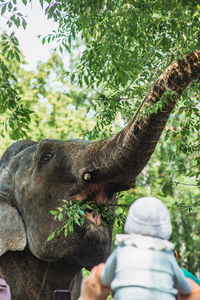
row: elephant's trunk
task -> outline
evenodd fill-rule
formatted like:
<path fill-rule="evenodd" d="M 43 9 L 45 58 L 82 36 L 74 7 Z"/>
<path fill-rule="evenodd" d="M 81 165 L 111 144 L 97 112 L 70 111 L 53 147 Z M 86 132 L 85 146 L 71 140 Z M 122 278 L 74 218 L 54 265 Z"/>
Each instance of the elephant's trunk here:
<path fill-rule="evenodd" d="M 115 136 L 105 140 L 102 140 L 91 145 L 91 152 L 96 151 L 95 160 L 93 157 L 90 164 L 91 168 L 88 171 L 92 173 L 94 182 L 102 181 L 109 181 L 114 183 L 129 184 L 134 181 L 136 177 L 146 165 L 154 150 L 171 112 L 177 100 L 180 96 L 185 88 L 194 80 L 200 77 L 200 52 L 196 52 L 185 57 L 184 59 L 175 61 L 163 72 L 147 95 L 139 109 L 124 129 Z M 144 115 L 143 117 L 140 117 L 138 113 L 144 111 L 144 109 L 164 99 L 164 104 L 157 112 Z M 170 95 L 169 97 L 169 92 L 175 92 Z"/>

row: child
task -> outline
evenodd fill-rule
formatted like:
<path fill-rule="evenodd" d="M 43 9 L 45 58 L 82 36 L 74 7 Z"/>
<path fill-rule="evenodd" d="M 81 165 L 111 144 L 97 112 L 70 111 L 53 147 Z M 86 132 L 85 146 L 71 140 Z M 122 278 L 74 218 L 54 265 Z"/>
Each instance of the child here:
<path fill-rule="evenodd" d="M 172 243 L 168 241 L 171 235 L 172 230 L 169 212 L 164 204 L 156 198 L 152 197 L 146 197 L 136 200 L 131 206 L 125 224 L 124 230 L 126 234 L 120 234 L 116 236 L 115 244 L 118 246 L 109 257 L 106 263 L 105 268 L 101 275 L 101 282 L 105 287 L 110 285 L 115 294 L 116 300 L 132 300 L 136 299 L 149 300 L 175 300 L 178 291 L 184 295 L 190 294 L 191 288 L 181 269 L 178 265 L 172 251 L 174 247 Z"/>

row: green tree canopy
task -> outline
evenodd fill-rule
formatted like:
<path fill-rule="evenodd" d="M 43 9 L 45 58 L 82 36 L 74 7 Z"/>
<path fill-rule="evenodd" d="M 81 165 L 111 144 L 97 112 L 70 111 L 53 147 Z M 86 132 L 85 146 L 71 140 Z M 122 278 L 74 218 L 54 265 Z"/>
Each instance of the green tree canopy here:
<path fill-rule="evenodd" d="M 0 93 L 1 125 L 5 126 L 13 139 L 17 139 L 26 136 L 36 139 L 51 137 L 64 139 L 75 137 L 80 133 L 86 138 L 93 139 L 109 136 L 119 127 L 123 127 L 139 106 L 146 94 L 157 78 L 173 60 L 184 57 L 186 53 L 198 51 L 200 47 L 200 5 L 198 0 L 151 1 L 147 0 L 95 0 L 79 0 L 75 1 L 63 0 L 56 1 L 46 0 L 39 0 L 48 19 L 54 19 L 58 24 L 58 30 L 45 37 L 41 37 L 43 43 L 56 42 L 61 52 L 66 51 L 71 55 L 75 45 L 81 41 L 81 54 L 79 60 L 66 70 L 57 56 L 53 56 L 46 64 L 39 65 L 37 72 L 25 72 L 22 67 L 24 61 L 15 33 L 18 27 L 22 26 L 26 29 L 27 19 L 20 13 L 17 0 L 0 0 L 0 6 L 1 16 L 8 18 L 7 26 L 14 30 L 11 34 L 3 33 L 0 51 Z M 182 262 L 190 271 L 199 272 L 199 267 L 200 256 L 197 250 L 200 244 L 199 235 L 199 220 L 200 216 L 198 211 L 200 178 L 200 113 L 200 81 L 196 79 L 182 95 L 171 116 L 165 131 L 156 150 L 147 166 L 137 180 L 137 188 L 123 195 L 119 200 L 120 204 L 129 203 L 140 196 L 147 194 L 151 194 L 166 201 L 171 209 L 174 228 L 174 241 L 183 258 Z M 51 69 L 62 84 L 62 89 L 56 87 L 52 82 Z M 89 111 L 96 114 L 96 122 L 89 120 Z M 29 5 L 34 0 L 20 0 L 25 5 Z M 122 215 L 124 209 L 120 206 L 119 211 Z M 63 89 L 68 84 L 68 90 Z M 79 88 L 78 91 L 72 84 Z M 79 110 L 75 110 L 78 104 Z"/>
<path fill-rule="evenodd" d="M 199 1 L 178 0 L 174 1 L 160 1 L 138 0 L 132 1 L 122 0 L 118 1 L 102 0 L 93 1 L 87 0 L 74 1 L 62 0 L 58 1 L 40 0 L 41 5 L 48 19 L 54 19 L 58 24 L 58 30 L 45 37 L 41 37 L 43 43 L 47 42 L 56 41 L 61 52 L 65 48 L 70 54 L 76 41 L 81 39 L 84 49 L 79 59 L 72 69 L 64 74 L 79 86 L 94 92 L 92 97 L 97 100 L 89 104 L 97 114 L 98 119 L 96 125 L 92 130 L 85 132 L 85 136 L 93 139 L 112 134 L 113 129 L 110 125 L 118 118 L 122 124 L 127 121 L 140 104 L 145 95 L 161 72 L 166 68 L 169 63 L 187 53 L 193 52 L 199 49 L 200 31 L 199 23 L 200 19 L 200 8 Z M 200 84 L 197 80 L 185 91 L 174 111 L 172 118 L 179 125 L 173 126 L 173 130 L 168 130 L 166 136 L 176 140 L 174 151 L 183 151 L 191 157 L 194 165 L 199 165 L 200 158 L 199 153 L 199 92 Z M 6 76 L 2 76 L 3 87 L 1 92 L 1 96 L 4 109 L 18 107 L 14 115 L 19 119 L 22 108 L 19 104 L 20 94 L 16 94 L 12 84 L 15 74 L 9 71 Z M 25 28 L 28 20 L 21 14 L 18 8 L 19 1 L 13 0 L 0 0 L 1 15 L 8 18 L 7 25 L 15 31 L 21 26 Z M 17 41 L 14 32 L 10 36 L 5 34 L 2 52 L 2 56 L 7 59 L 16 59 L 19 63 L 21 60 Z M 28 111 L 23 112 L 21 127 L 28 121 Z M 5 59 L 1 58 L 1 71 L 3 75 L 7 66 Z M 33 0 L 22 0 L 23 5 L 30 5 Z M 187 173 L 199 177 L 199 172 L 195 170 Z M 186 169 L 181 159 L 178 163 L 182 169 Z M 21 130 L 21 136 L 25 133 Z"/>

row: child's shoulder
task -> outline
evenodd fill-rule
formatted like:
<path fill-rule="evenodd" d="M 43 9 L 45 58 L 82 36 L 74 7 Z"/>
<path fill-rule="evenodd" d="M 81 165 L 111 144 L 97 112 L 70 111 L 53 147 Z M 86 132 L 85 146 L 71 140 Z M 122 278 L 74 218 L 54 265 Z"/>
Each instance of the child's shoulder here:
<path fill-rule="evenodd" d="M 170 253 L 174 248 L 174 244 L 170 242 L 167 240 L 154 237 L 137 234 L 118 234 L 116 235 L 115 244 L 117 246 L 132 246 L 138 248 L 148 249 L 158 251 L 166 251 Z"/>

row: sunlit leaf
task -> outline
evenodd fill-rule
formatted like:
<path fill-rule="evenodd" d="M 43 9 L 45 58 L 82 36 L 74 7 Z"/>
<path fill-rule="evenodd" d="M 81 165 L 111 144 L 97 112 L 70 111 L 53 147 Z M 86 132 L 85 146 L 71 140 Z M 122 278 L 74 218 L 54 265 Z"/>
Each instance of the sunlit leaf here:
<path fill-rule="evenodd" d="M 55 232 L 52 232 L 47 239 L 47 241 L 51 241 L 54 237 L 55 236 Z"/>
<path fill-rule="evenodd" d="M 1 11 L 1 15 L 3 15 L 5 13 L 7 4 L 6 2 L 2 7 Z"/>

